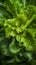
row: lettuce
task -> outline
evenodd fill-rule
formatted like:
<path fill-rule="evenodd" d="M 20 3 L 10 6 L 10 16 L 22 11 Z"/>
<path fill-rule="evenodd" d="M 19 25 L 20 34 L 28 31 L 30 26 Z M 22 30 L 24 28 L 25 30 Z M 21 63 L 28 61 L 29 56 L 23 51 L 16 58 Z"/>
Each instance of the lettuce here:
<path fill-rule="evenodd" d="M 14 64 L 18 65 L 16 64 L 20 65 L 18 64 L 22 65 L 20 64 L 24 65 L 22 64 L 27 65 L 25 64 L 29 65 L 31 64 L 34 65 L 35 64 L 36 65 L 35 61 L 36 63 L 35 55 L 36 57 L 36 6 L 32 5 L 28 4 L 30 5 L 27 5 L 27 1 L 25 0 L 20 0 L 22 1 L 18 0 L 4 0 L 3 3 L 0 1 L 0 54 L 1 64 L 3 61 L 3 65 L 8 65 L 6 64 L 11 65 L 9 64 L 14 65 Z M 5 57 L 5 61 L 4 59 Z"/>

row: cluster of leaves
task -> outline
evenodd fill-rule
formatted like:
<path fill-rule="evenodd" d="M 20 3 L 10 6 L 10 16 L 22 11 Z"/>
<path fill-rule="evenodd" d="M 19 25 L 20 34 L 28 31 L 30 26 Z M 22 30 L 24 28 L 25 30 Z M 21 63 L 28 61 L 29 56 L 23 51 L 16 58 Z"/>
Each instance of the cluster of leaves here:
<path fill-rule="evenodd" d="M 18 64 L 23 65 L 27 65 L 25 64 L 30 65 L 32 64 L 33 65 L 35 64 L 36 65 L 35 62 L 36 64 L 36 58 L 35 59 L 34 54 L 36 56 L 36 6 L 32 5 L 28 5 L 26 8 L 26 2 L 28 1 L 24 0 L 19 1 L 21 0 L 0 0 L 0 58 L 1 62 L 0 60 L 1 64 L 2 65 L 13 65 L 11 64 L 16 65 L 16 64 L 20 65 Z M 34 62 L 31 62 L 32 61 Z"/>

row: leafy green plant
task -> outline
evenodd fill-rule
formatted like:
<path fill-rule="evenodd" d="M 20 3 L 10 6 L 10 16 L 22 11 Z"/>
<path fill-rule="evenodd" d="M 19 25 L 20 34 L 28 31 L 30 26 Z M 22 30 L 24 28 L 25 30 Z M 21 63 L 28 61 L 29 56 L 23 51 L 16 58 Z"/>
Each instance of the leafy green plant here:
<path fill-rule="evenodd" d="M 20 0 L 22 1 L 18 0 L 4 0 L 3 3 L 0 1 L 0 54 L 1 58 L 0 56 L 1 61 L 1 65 L 16 65 L 14 64 L 18 65 L 16 64 L 21 65 L 27 65 L 25 64 L 30 65 L 32 64 L 33 65 L 35 64 L 36 65 L 35 61 L 36 63 L 36 57 L 35 59 L 36 53 L 36 6 L 32 5 L 28 5 L 27 4 L 27 1 L 25 0 Z M 28 6 L 26 8 L 26 5 Z"/>

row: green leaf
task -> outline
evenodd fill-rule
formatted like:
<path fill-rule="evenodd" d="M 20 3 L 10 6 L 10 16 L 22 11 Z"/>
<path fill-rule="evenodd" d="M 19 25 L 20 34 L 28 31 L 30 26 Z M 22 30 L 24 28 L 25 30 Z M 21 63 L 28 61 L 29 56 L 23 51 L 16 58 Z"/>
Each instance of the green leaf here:
<path fill-rule="evenodd" d="M 32 45 L 31 44 L 32 42 L 28 39 L 24 38 L 24 46 L 27 48 L 25 49 L 29 51 L 32 50 Z"/>
<path fill-rule="evenodd" d="M 10 52 L 15 54 L 19 52 L 21 49 L 17 46 L 16 45 L 16 44 L 14 37 L 11 43 L 10 42 L 9 48 Z"/>

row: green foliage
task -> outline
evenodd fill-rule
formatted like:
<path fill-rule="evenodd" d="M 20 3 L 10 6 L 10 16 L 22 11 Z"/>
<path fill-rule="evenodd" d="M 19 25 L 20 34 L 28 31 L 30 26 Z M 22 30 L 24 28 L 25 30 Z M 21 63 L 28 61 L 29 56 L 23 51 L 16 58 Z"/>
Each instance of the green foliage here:
<path fill-rule="evenodd" d="M 25 64 L 30 65 L 30 64 L 34 65 L 35 64 L 36 65 L 35 61 L 36 63 L 35 55 L 36 57 L 36 6 L 31 4 L 32 5 L 27 5 L 27 1 L 25 0 L 20 0 L 22 1 L 18 0 L 3 0 L 5 1 L 0 1 L 0 58 L 1 62 L 0 60 L 1 64 L 2 65 L 18 65 L 16 64 L 21 65 L 27 65 Z M 4 59 L 5 57 L 5 61 Z"/>

